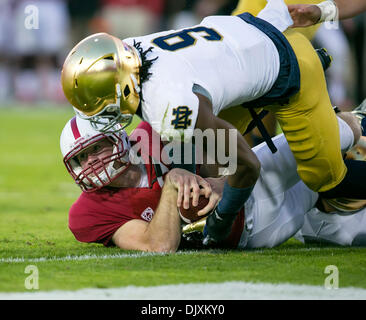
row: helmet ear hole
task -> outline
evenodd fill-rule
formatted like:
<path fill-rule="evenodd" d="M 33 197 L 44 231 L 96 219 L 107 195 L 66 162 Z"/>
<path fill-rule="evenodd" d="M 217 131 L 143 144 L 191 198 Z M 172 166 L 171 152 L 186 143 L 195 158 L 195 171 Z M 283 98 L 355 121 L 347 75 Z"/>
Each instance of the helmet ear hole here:
<path fill-rule="evenodd" d="M 128 85 L 126 85 L 123 91 L 123 96 L 124 94 L 125 99 L 128 98 L 129 94 L 130 96 L 131 91 Z"/>

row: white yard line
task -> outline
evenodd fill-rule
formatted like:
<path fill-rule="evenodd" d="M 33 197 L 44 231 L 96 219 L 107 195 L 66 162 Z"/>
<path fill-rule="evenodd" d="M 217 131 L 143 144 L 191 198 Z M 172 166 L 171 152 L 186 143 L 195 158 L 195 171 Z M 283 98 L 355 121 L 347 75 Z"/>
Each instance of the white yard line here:
<path fill-rule="evenodd" d="M 32 258 L 16 257 L 0 258 L 0 263 L 30 263 L 41 262 L 64 261 L 72 261 L 95 260 L 99 259 L 103 260 L 112 259 L 134 258 L 138 258 L 150 256 L 180 255 L 185 255 L 196 254 L 200 251 L 179 251 L 173 254 L 155 253 L 142 252 L 140 253 L 121 253 L 106 255 L 87 254 L 78 256 L 79 255 L 72 255 L 60 257 L 56 256 L 52 257 L 44 257 Z M 289 248 L 279 252 L 279 253 L 294 252 L 292 251 L 301 252 L 321 251 L 325 249 L 331 249 L 337 251 L 344 250 L 344 248 L 339 247 L 325 248 L 317 247 L 312 248 Z M 262 250 L 255 250 L 251 251 L 246 251 L 246 253 L 254 253 L 261 254 L 270 253 L 270 251 Z M 205 251 L 205 253 L 216 254 L 215 252 Z M 354 249 L 363 249 L 361 248 L 351 248 Z M 272 251 L 273 253 L 277 251 Z"/>
<path fill-rule="evenodd" d="M 339 300 L 366 300 L 366 290 L 358 288 L 325 289 L 324 287 L 318 286 L 283 284 L 250 283 L 246 282 L 225 282 L 223 283 L 183 284 L 148 287 L 143 287 L 129 286 L 120 288 L 104 289 L 84 289 L 76 291 L 40 291 L 20 293 L 0 293 L 0 300 L 105 300 L 103 299 L 112 300 L 244 300 L 248 299 L 255 300 L 322 300 L 326 299 Z"/>
<path fill-rule="evenodd" d="M 154 253 L 142 252 L 140 253 L 122 253 L 107 255 L 95 255 L 97 254 L 75 256 L 53 257 L 45 257 L 31 258 L 17 257 L 1 258 L 0 263 L 30 263 L 42 262 L 65 261 L 73 261 L 96 260 L 118 259 L 129 258 L 139 258 L 151 256 L 164 256 L 170 254 L 158 253 Z M 187 251 L 183 252 L 178 252 L 174 255 L 183 255 L 188 254 L 197 253 L 197 251 Z"/>

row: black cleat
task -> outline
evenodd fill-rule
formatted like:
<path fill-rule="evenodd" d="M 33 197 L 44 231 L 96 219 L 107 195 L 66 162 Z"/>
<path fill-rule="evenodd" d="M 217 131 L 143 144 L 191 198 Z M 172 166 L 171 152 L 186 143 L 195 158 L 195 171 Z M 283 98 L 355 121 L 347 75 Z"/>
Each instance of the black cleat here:
<path fill-rule="evenodd" d="M 233 215 L 225 214 L 220 216 L 215 208 L 212 214 L 208 216 L 205 227 L 203 231 L 204 238 L 202 243 L 206 246 L 211 246 L 223 241 L 228 237 L 231 231 L 232 226 L 236 218 L 237 214 Z"/>

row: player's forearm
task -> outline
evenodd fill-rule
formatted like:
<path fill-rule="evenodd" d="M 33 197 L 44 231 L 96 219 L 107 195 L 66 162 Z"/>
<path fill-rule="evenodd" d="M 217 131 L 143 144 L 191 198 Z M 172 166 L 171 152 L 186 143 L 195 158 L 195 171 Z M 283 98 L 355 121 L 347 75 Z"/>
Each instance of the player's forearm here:
<path fill-rule="evenodd" d="M 260 165 L 259 161 L 244 138 L 236 129 L 233 125 L 222 119 L 213 115 L 211 102 L 205 97 L 197 93 L 199 100 L 199 112 L 196 124 L 196 128 L 203 130 L 201 131 L 213 130 L 215 137 L 215 145 L 217 145 L 217 151 L 215 155 L 215 163 L 220 166 L 220 170 L 226 167 L 229 175 L 228 182 L 230 186 L 237 188 L 245 188 L 254 185 L 259 175 Z M 208 153 L 208 146 L 204 145 L 204 152 Z"/>
<path fill-rule="evenodd" d="M 149 224 L 147 230 L 146 230 L 151 251 L 158 252 L 175 252 L 179 245 L 181 236 L 180 219 L 177 209 L 177 190 L 168 182 L 166 182 L 163 188 L 159 204 L 152 220 Z"/>
<path fill-rule="evenodd" d="M 337 5 L 339 12 L 339 19 L 345 19 L 353 17 L 366 11 L 366 0 L 334 0 Z"/>
<path fill-rule="evenodd" d="M 230 186 L 237 188 L 246 188 L 254 185 L 259 177 L 260 167 L 260 163 L 255 154 L 242 136 L 238 131 L 237 133 L 237 164 L 235 172 L 231 175 L 229 175 L 227 181 Z M 233 144 L 233 141 L 229 142 Z"/>

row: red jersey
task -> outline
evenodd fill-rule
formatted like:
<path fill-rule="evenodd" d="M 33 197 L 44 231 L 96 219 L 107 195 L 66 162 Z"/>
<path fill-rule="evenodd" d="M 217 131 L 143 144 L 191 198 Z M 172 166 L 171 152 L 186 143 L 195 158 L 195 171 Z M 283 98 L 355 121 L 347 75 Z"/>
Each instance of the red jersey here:
<path fill-rule="evenodd" d="M 69 213 L 69 227 L 76 239 L 82 242 L 93 242 L 102 243 L 106 246 L 112 245 L 111 240 L 114 233 L 125 223 L 133 219 L 139 219 L 150 222 L 156 209 L 160 198 L 161 192 L 161 188 L 122 188 L 114 190 L 104 189 L 90 193 L 83 192 L 79 198 L 72 206 Z"/>
<path fill-rule="evenodd" d="M 131 220 L 138 219 L 150 222 L 157 208 L 160 198 L 162 189 L 161 180 L 162 168 L 150 161 L 145 166 L 148 176 L 149 187 L 145 188 L 103 188 L 97 191 L 88 193 L 83 192 L 78 199 L 72 206 L 69 212 L 69 228 L 78 241 L 90 243 L 92 242 L 101 243 L 106 246 L 114 245 L 111 239 L 113 235 L 122 225 Z M 233 226 L 232 232 L 226 242 L 229 247 L 237 247 L 241 236 L 244 224 L 244 213 L 242 209 Z M 150 126 L 145 122 L 140 124 L 138 128 L 144 128 L 149 132 L 150 138 L 153 133 Z"/>

